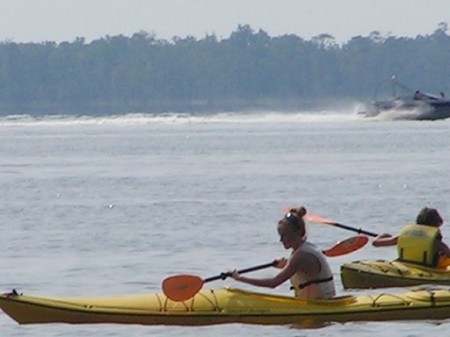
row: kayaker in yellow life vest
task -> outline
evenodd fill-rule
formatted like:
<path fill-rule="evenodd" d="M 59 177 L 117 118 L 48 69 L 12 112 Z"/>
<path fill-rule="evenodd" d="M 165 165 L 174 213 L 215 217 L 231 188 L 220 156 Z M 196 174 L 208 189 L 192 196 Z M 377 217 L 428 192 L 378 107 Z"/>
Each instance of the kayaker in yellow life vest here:
<path fill-rule="evenodd" d="M 378 236 L 373 242 L 373 246 L 378 247 L 397 245 L 398 259 L 402 261 L 415 263 L 431 267 L 437 267 L 435 266 L 445 267 L 449 265 L 450 251 L 449 247 L 442 241 L 442 236 L 439 227 L 443 224 L 443 220 L 437 210 L 433 208 L 424 207 L 419 213 L 416 218 L 416 224 L 409 224 L 404 226 L 399 235 L 393 236 L 385 233 Z"/>
<path fill-rule="evenodd" d="M 306 209 L 302 207 L 292 209 L 277 223 L 277 228 L 280 239 L 285 249 L 293 249 L 289 259 L 280 259 L 277 267 L 282 269 L 278 274 L 270 278 L 251 278 L 241 276 L 236 270 L 232 271 L 232 277 L 238 281 L 256 286 L 274 288 L 286 281 L 290 279 L 296 297 L 307 299 L 328 299 L 335 296 L 335 287 L 332 272 L 324 254 L 314 245 L 306 240 L 306 229 L 303 217 L 306 213 Z"/>

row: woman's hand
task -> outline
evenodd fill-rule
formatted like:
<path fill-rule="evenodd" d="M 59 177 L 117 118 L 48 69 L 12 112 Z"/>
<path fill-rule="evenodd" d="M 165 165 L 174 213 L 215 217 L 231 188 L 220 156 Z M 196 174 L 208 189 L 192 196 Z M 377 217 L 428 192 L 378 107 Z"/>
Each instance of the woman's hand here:
<path fill-rule="evenodd" d="M 240 275 L 236 269 L 233 270 L 229 272 L 231 278 L 232 277 L 234 280 L 239 281 L 240 277 Z"/>
<path fill-rule="evenodd" d="M 279 269 L 283 269 L 287 264 L 287 259 L 283 257 L 284 258 L 280 258 L 275 260 L 276 264 L 273 266 Z"/>
<path fill-rule="evenodd" d="M 378 235 L 376 238 L 376 239 L 381 238 L 393 237 L 391 236 L 393 235 L 386 233 L 385 233 Z"/>
<path fill-rule="evenodd" d="M 395 237 L 390 234 L 386 233 L 384 233 L 379 235 L 372 241 L 372 245 L 375 247 L 380 247 L 396 245 L 398 241 L 398 236 L 395 236 Z"/>

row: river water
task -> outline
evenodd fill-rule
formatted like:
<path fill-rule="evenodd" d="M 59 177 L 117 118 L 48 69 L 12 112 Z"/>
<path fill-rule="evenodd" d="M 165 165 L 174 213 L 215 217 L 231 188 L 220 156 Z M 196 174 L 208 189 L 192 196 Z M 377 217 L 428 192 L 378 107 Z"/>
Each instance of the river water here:
<path fill-rule="evenodd" d="M 15 116 L 0 119 L 0 263 L 1 269 L 0 292 L 16 290 L 33 295 L 90 296 L 135 294 L 161 291 L 161 280 L 172 274 L 187 273 L 208 277 L 233 268 L 243 268 L 267 262 L 288 254 L 281 246 L 276 231 L 276 223 L 287 206 L 304 205 L 312 213 L 328 217 L 341 223 L 375 232 L 389 232 L 396 234 L 405 223 L 414 221 L 417 212 L 425 205 L 436 207 L 446 221 L 450 222 L 450 120 L 430 122 L 373 120 L 357 118 L 353 113 L 332 112 L 281 114 L 275 113 L 224 114 L 204 116 L 167 114 L 158 116 L 142 114 L 98 118 L 57 116 L 37 119 Z M 204 327 L 153 327 L 110 325 L 70 325 L 58 324 L 21 326 L 0 312 L 0 336 L 265 336 L 333 336 L 338 335 L 391 336 L 394 331 L 398 337 L 448 333 L 450 321 L 333 323 L 317 329 L 302 329 L 289 326 L 262 326 L 233 324 Z M 343 291 L 339 277 L 339 267 L 343 262 L 366 258 L 395 258 L 395 248 L 375 248 L 368 246 L 349 255 L 328 259 L 335 274 L 338 295 L 366 291 Z M 309 239 L 325 249 L 354 234 L 328 225 L 308 224 Z M 209 287 L 234 286 L 263 291 L 228 280 L 209 283 Z M 289 294 L 288 284 L 267 292 Z M 444 238 L 450 238 L 449 225 L 443 227 Z M 269 269 L 253 274 L 263 276 L 275 272 Z"/>

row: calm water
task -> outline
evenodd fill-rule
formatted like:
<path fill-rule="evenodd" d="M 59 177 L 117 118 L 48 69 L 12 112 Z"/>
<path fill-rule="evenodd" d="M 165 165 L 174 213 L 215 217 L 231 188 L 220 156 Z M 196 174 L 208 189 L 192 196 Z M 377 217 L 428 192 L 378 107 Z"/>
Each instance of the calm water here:
<path fill-rule="evenodd" d="M 87 118 L 71 119 L 59 117 L 38 120 L 11 117 L 0 120 L 0 264 L 1 268 L 0 291 L 5 292 L 15 288 L 21 292 L 37 295 L 118 295 L 160 291 L 161 281 L 170 274 L 191 273 L 206 277 L 234 268 L 242 268 L 271 261 L 275 257 L 288 256 L 279 243 L 275 228 L 283 207 L 304 204 L 310 212 L 331 218 L 342 223 L 375 232 L 397 232 L 404 223 L 413 221 L 421 206 L 428 205 L 438 208 L 445 220 L 450 223 L 450 120 L 431 122 L 362 120 L 346 113 L 300 114 L 283 115 L 266 113 L 240 116 L 234 114 L 204 117 L 156 116 L 137 115 L 94 119 Z M 0 312 L 1 336 L 273 336 L 324 336 L 356 334 L 360 336 L 391 336 L 393 331 L 400 337 L 448 333 L 450 322 L 408 322 L 331 324 L 319 329 L 297 329 L 287 326 L 256 326 L 235 324 L 206 327 L 152 327 L 109 325 L 50 325 L 20 326 Z M 395 258 L 394 248 L 375 248 L 368 246 L 348 256 L 329 259 L 336 276 L 338 292 L 344 294 L 338 275 L 340 263 L 363 258 Z M 354 233 L 325 225 L 309 224 L 309 237 L 320 247 L 327 248 Z M 225 285 L 247 287 L 227 279 L 208 285 L 215 288 Z M 287 294 L 289 285 L 268 292 Z M 450 242 L 450 225 L 443 228 L 444 237 Z M 254 275 L 270 275 L 274 270 L 265 270 Z"/>

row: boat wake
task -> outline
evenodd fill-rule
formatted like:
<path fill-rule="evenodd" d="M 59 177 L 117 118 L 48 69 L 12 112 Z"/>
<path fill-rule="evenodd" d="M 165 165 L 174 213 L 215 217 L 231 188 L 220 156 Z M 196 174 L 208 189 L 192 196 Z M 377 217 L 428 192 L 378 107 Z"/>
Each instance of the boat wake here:
<path fill-rule="evenodd" d="M 391 121 L 398 120 L 420 120 L 422 115 L 426 112 L 423 108 L 405 109 L 399 108 L 395 108 L 397 109 L 393 109 L 379 112 L 379 114 L 371 118 L 373 118 L 379 120 L 388 120 L 386 121 L 393 120 Z"/>
<path fill-rule="evenodd" d="M 158 114 L 144 113 L 136 113 L 119 115 L 103 116 L 98 117 L 94 116 L 51 115 L 35 117 L 27 115 L 12 115 L 0 117 L 0 126 L 55 125 L 136 125 L 159 124 L 188 124 L 227 123 L 246 123 L 250 124 L 259 123 L 292 123 L 315 122 L 343 122 L 348 121 L 363 120 L 362 116 L 357 116 L 352 109 L 339 111 L 335 110 L 313 111 L 283 112 L 269 112 L 265 111 L 243 112 L 233 112 L 204 114 L 188 113 L 162 113 Z"/>

